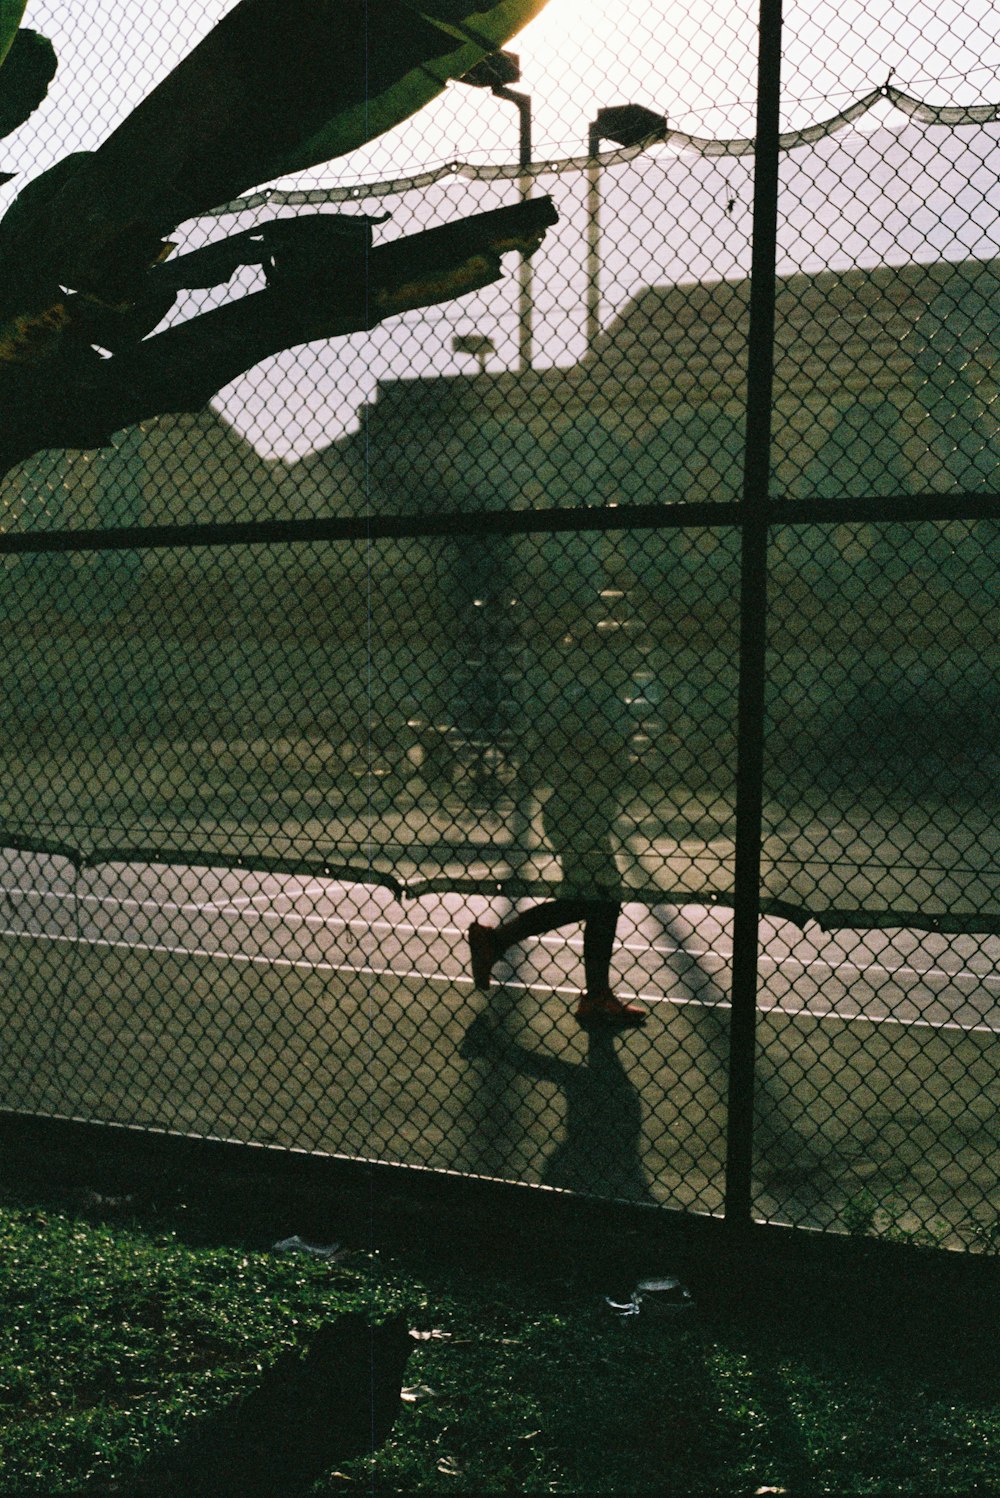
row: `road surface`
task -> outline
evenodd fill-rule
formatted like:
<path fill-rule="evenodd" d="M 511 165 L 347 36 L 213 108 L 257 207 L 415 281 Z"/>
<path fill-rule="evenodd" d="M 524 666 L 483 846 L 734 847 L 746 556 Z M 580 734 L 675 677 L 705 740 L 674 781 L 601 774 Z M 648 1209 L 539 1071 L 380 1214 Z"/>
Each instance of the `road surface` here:
<path fill-rule="evenodd" d="M 108 865 L 75 876 L 68 862 L 7 853 L 0 878 L 0 1094 L 5 1106 L 455 1170 L 717 1213 L 724 1197 L 726 1075 L 732 922 L 722 909 L 625 906 L 613 975 L 620 991 L 649 1005 L 646 1029 L 604 1043 L 584 1037 L 571 1017 L 582 979 L 580 930 L 571 928 L 526 945 L 513 966 L 499 966 L 489 1001 L 471 989 L 464 933 L 472 918 L 498 919 L 509 909 L 499 900 L 440 893 L 402 902 L 385 888 L 321 879 L 187 867 Z M 762 933 L 754 1210 L 767 1220 L 842 1228 L 850 1202 L 876 1200 L 912 1228 L 942 1220 L 957 1243 L 1000 1210 L 1000 1158 L 995 1121 L 1000 1100 L 996 1037 L 1000 1024 L 1000 940 L 899 931 L 818 933 L 768 919 Z"/>
<path fill-rule="evenodd" d="M 202 955 L 256 965 L 427 979 L 470 987 L 464 933 L 471 919 L 498 920 L 512 908 L 507 901 L 439 894 L 401 902 L 384 888 L 290 876 L 184 867 L 112 865 L 85 872 L 74 886 L 57 860 L 7 853 L 0 862 L 0 935 Z M 760 1008 L 964 1029 L 1000 1030 L 1000 939 L 909 931 L 802 931 L 786 921 L 762 922 Z M 624 908 L 614 974 L 621 989 L 652 1006 L 663 1002 L 725 1005 L 731 977 L 732 923 L 729 911 L 703 907 L 652 907 L 634 904 Z M 582 937 L 574 928 L 533 941 L 497 974 L 508 987 L 545 993 L 579 991 Z"/>

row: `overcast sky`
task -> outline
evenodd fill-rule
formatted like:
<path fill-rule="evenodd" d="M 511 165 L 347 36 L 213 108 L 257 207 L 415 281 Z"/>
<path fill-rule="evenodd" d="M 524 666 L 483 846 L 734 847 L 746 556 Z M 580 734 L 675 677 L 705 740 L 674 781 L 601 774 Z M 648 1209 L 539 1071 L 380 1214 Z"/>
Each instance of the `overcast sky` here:
<path fill-rule="evenodd" d="M 753 133 L 756 5 L 728 0 L 550 0 L 545 12 L 510 46 L 521 55 L 523 88 L 533 97 L 536 159 L 579 154 L 597 107 L 628 101 L 646 104 L 689 133 L 719 137 Z M 998 128 L 916 131 L 887 109 L 855 132 L 796 155 L 786 171 L 784 260 L 834 263 L 995 253 L 992 223 L 969 223 L 988 198 L 985 177 L 991 174 L 995 201 Z M 791 129 L 828 117 L 890 75 L 899 87 L 934 103 L 1000 102 L 1000 7 L 983 0 L 785 0 L 784 126 Z M 95 146 L 151 86 L 230 8 L 233 0 L 196 0 L 184 6 L 140 0 L 29 0 L 25 23 L 52 36 L 61 66 L 43 111 L 4 144 L 2 166 L 25 179 L 71 150 Z M 514 361 L 513 273 L 504 291 L 396 321 L 376 335 L 272 361 L 223 393 L 225 413 L 265 451 L 294 455 L 341 434 L 380 376 L 458 371 L 450 343 L 455 331 L 486 330 L 497 344 L 496 368 Z M 606 183 L 604 321 L 645 284 L 746 272 L 752 168 L 748 161 L 708 163 L 662 151 Z M 479 91 L 454 84 L 419 116 L 357 154 L 315 171 L 304 185 L 364 183 L 456 159 L 509 161 L 517 154 L 515 112 Z M 568 364 L 582 354 L 583 183 L 556 179 L 539 187 L 556 192 L 564 222 L 537 262 L 538 362 Z M 394 212 L 394 231 L 511 200 L 517 188 L 483 190 L 459 184 L 380 205 Z M 191 241 L 249 224 L 242 219 L 190 226 Z M 871 186 L 857 226 L 858 161 Z"/>

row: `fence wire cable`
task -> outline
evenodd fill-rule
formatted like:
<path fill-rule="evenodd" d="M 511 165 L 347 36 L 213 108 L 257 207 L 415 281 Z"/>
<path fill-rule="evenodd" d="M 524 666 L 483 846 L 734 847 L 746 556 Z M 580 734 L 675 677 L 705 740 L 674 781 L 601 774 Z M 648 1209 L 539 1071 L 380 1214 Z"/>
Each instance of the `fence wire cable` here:
<path fill-rule="evenodd" d="M 398 195 L 459 178 L 476 182 L 510 181 L 580 173 L 595 166 L 603 169 L 628 164 L 652 149 L 663 146 L 707 157 L 751 157 L 757 148 L 753 138 L 711 139 L 667 128 L 632 146 L 527 164 L 478 164 L 454 161 L 415 175 L 359 185 L 300 189 L 269 188 L 240 197 L 214 209 L 207 217 L 227 216 L 265 206 L 314 206 Z M 927 125 L 955 127 L 1000 121 L 1000 105 L 987 104 L 960 106 L 933 105 L 914 98 L 888 82 L 874 89 L 827 120 L 779 134 L 779 151 L 786 152 L 819 142 L 852 125 L 886 100 L 907 116 Z"/>

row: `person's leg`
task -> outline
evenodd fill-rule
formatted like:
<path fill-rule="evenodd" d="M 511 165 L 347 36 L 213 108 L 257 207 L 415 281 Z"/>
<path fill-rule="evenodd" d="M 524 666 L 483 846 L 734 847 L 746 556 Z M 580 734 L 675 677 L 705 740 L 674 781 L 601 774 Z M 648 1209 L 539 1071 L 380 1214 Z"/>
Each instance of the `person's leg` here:
<path fill-rule="evenodd" d="M 503 921 L 493 930 L 499 956 L 509 947 L 531 937 L 541 935 L 571 923 L 585 921 L 592 907 L 591 903 L 582 899 L 557 898 L 537 904 Z"/>
<path fill-rule="evenodd" d="M 610 965 L 621 907 L 617 902 L 591 902 L 584 928 L 584 959 L 586 988 L 576 1011 L 577 1020 L 586 1028 L 618 1029 L 640 1026 L 646 1022 L 646 1011 L 637 1005 L 628 1003 L 615 996 L 610 987 Z"/>
<path fill-rule="evenodd" d="M 537 936 L 571 923 L 586 920 L 594 908 L 594 903 L 579 899 L 557 898 L 539 904 L 508 918 L 495 927 L 486 926 L 474 921 L 468 932 L 474 983 L 479 989 L 488 989 L 490 985 L 492 968 L 508 948 L 530 937 Z"/>
<path fill-rule="evenodd" d="M 584 922 L 584 958 L 586 989 L 576 1010 L 576 1017 L 584 1028 L 611 1029 L 631 1028 L 643 1025 L 648 1015 L 641 1007 L 618 999 L 611 991 L 609 977 L 610 965 L 621 906 L 615 901 L 559 898 L 534 906 L 492 928 L 474 921 L 468 932 L 474 984 L 481 990 L 489 990 L 493 965 L 511 945 L 576 921 Z"/>
<path fill-rule="evenodd" d="M 584 962 L 586 989 L 589 994 L 605 992 L 610 988 L 609 973 L 621 905 L 615 902 L 595 902 L 589 902 L 584 927 Z"/>

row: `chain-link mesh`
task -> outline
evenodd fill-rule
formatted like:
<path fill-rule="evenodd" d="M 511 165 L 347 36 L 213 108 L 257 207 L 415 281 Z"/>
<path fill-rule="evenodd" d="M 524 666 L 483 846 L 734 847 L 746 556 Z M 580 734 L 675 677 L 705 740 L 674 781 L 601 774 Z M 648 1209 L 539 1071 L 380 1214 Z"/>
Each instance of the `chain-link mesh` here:
<path fill-rule="evenodd" d="M 173 236 L 187 252 L 281 219 L 339 212 L 371 216 L 377 244 L 547 192 L 559 214 L 531 261 L 508 257 L 500 283 L 340 338 L 301 344 L 252 367 L 198 415 L 168 413 L 121 431 L 102 450 L 38 452 L 3 482 L 2 821 L 3 1107 L 498 1177 L 713 1214 L 733 1204 L 731 1017 L 750 928 L 757 1011 L 751 1210 L 760 1220 L 997 1246 L 998 778 L 997 226 L 1000 60 L 988 6 L 785 6 L 772 328 L 751 297 L 750 262 L 767 267 L 768 206 L 757 189 L 757 7 L 733 0 L 574 6 L 553 0 L 518 40 L 514 70 L 453 85 L 409 121 L 347 158 L 223 205 Z M 5 142 L 6 198 L 71 149 L 90 149 L 232 6 L 206 3 L 169 20 L 126 0 L 74 17 L 42 0 L 26 19 L 53 38 L 62 64 L 45 106 Z M 747 623 L 766 610 L 761 774 L 752 779 L 754 719 L 746 710 Z M 169 316 L 176 323 L 264 284 L 253 265 L 221 287 L 186 292 Z M 773 357 L 769 430 L 753 427 L 750 340 Z M 755 799 L 762 814 L 759 882 L 737 881 L 737 848 Z M 742 533 L 767 525 L 767 579 L 742 573 Z M 770 452 L 770 494 L 748 492 L 753 452 Z"/>

